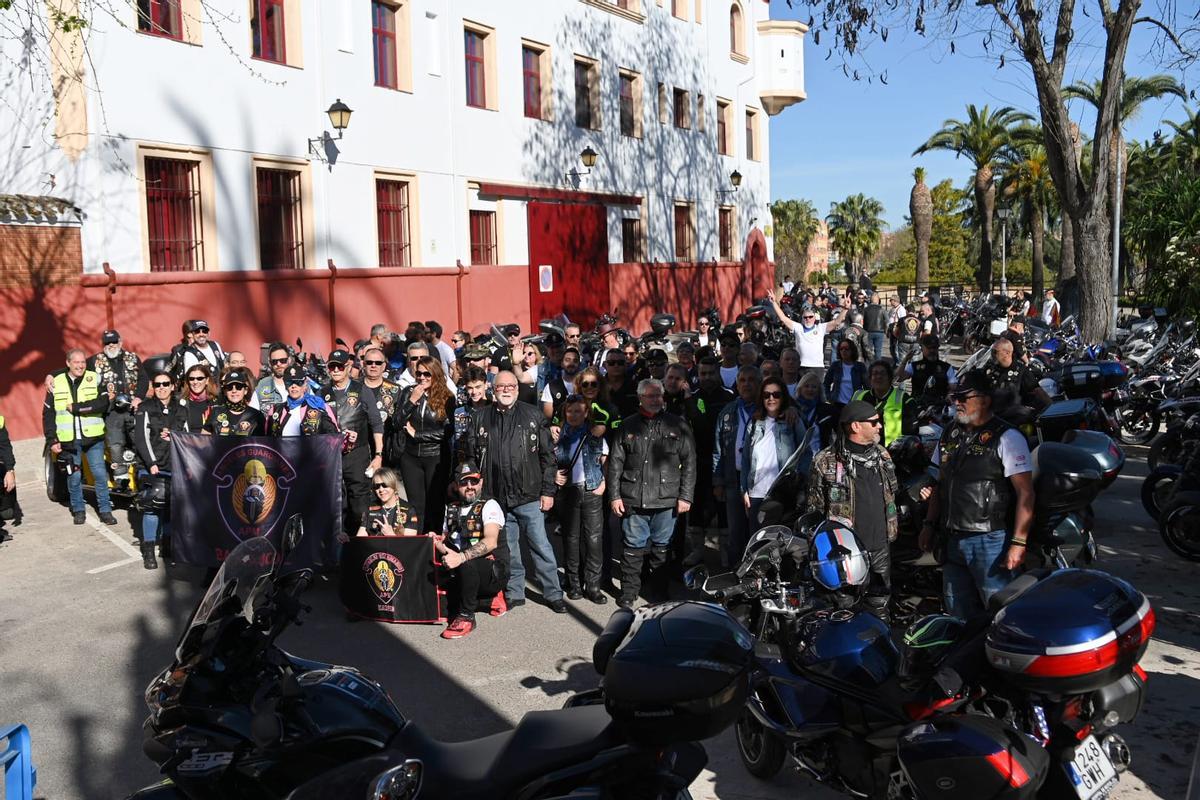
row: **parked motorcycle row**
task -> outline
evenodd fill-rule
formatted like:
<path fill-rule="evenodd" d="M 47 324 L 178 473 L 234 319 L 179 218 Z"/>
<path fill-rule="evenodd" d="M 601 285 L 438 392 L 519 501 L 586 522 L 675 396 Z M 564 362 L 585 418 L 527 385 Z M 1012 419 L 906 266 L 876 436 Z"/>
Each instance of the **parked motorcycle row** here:
<path fill-rule="evenodd" d="M 1194 532 L 1200 519 L 1200 446 L 1200 410 L 1173 410 L 1196 385 L 1200 357 L 1191 328 L 1156 321 L 1153 332 L 1138 323 L 1108 348 L 1085 348 L 1069 324 L 1054 332 L 1026 325 L 1026 345 L 1053 403 L 1040 411 L 1006 409 L 1031 442 L 1037 500 L 1031 569 L 994 597 L 986 613 L 965 622 L 940 613 L 941 577 L 937 561 L 915 547 L 934 448 L 951 413 L 941 401 L 923 400 L 918 434 L 899 438 L 888 447 L 898 470 L 901 535 L 894 551 L 892 604 L 883 612 L 865 601 L 870 590 L 865 552 L 849 527 L 804 513 L 811 448 L 802 444 L 772 486 L 742 560 L 727 574 L 690 570 L 686 584 L 702 599 L 616 611 L 593 646 L 600 688 L 574 695 L 560 710 L 529 713 L 509 732 L 453 744 L 434 741 L 400 711 L 378 683 L 352 667 L 314 662 L 279 648 L 276 638 L 309 609 L 300 600 L 313 575 L 289 563 L 305 534 L 299 517 L 289 519 L 278 550 L 265 539 L 246 540 L 226 560 L 182 634 L 172 661 L 147 688 L 144 750 L 167 778 L 132 798 L 290 798 L 597 800 L 691 800 L 688 789 L 708 761 L 701 741 L 733 726 L 740 758 L 750 774 L 766 780 L 787 765 L 850 796 L 882 800 L 938 800 L 971 796 L 999 800 L 1106 800 L 1133 758 L 1119 728 L 1135 719 L 1144 702 L 1148 676 L 1138 665 L 1156 625 L 1147 596 L 1120 578 L 1093 569 L 1092 504 L 1124 468 L 1126 443 L 1150 424 L 1129 420 L 1142 397 L 1156 398 L 1154 419 L 1180 440 L 1150 493 L 1165 523 Z M 999 303 L 948 301 L 940 307 L 948 330 L 979 347 L 965 367 L 983 364 Z M 789 333 L 764 306 L 754 306 L 743 317 L 760 343 L 787 347 Z M 659 314 L 639 347 L 674 345 L 694 334 L 673 332 L 675 320 Z"/>

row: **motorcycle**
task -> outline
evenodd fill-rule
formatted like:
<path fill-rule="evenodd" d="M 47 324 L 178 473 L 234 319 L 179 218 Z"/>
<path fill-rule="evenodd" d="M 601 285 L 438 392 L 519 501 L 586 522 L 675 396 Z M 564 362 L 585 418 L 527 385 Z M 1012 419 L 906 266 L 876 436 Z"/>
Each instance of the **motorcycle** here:
<path fill-rule="evenodd" d="M 1191 397 L 1162 403 L 1159 408 L 1160 412 L 1175 417 L 1182 414 L 1186 415 L 1182 424 L 1168 425 L 1167 430 L 1155 437 L 1151 444 L 1147 459 L 1148 468 L 1152 471 L 1163 465 L 1184 463 L 1193 452 L 1200 448 L 1200 397 Z"/>
<path fill-rule="evenodd" d="M 988 798 L 1106 798 L 1132 760 L 1129 748 L 1114 728 L 1135 718 L 1144 700 L 1146 673 L 1138 666 L 1156 622 L 1147 598 L 1119 578 L 1088 570 L 1026 573 L 993 597 L 988 611 L 966 622 L 934 614 L 909 627 L 898 646 L 884 621 L 858 608 L 853 595 L 865 583 L 866 558 L 852 564 L 854 533 L 842 525 L 833 537 L 847 546 L 830 548 L 826 557 L 810 540 L 832 531 L 824 525 L 798 535 L 780 525 L 764 528 L 753 537 L 736 572 L 709 577 L 697 568 L 687 578 L 754 632 L 761 661 L 745 711 L 734 727 L 743 766 L 756 777 L 770 780 L 788 760 L 800 772 L 852 796 L 882 800 L 962 796 L 963 790 Z M 836 559 L 841 582 L 830 582 L 829 564 Z M 1110 597 L 1114 608 L 1102 611 L 1098 599 Z"/>
<path fill-rule="evenodd" d="M 275 644 L 278 636 L 310 609 L 299 599 L 314 577 L 310 569 L 291 566 L 304 534 L 298 514 L 284 525 L 279 552 L 267 538 L 246 539 L 227 557 L 178 641 L 173 661 L 147 686 L 143 752 L 157 764 L 167 779 L 133 793 L 129 800 L 169 800 L 225 798 L 322 798 L 346 797 L 439 799 L 644 797 L 650 800 L 690 800 L 687 788 L 706 764 L 704 749 L 693 740 L 713 735 L 732 722 L 746 696 L 735 691 L 748 672 L 750 636 L 725 614 L 687 608 L 673 615 L 661 607 L 645 610 L 633 632 L 629 613 L 623 633 L 600 637 L 596 649 L 609 648 L 600 671 L 621 661 L 623 670 L 604 691 L 576 694 L 562 710 L 528 713 L 512 731 L 453 745 L 432 740 L 401 713 L 381 685 L 354 668 L 314 661 L 286 652 Z M 642 726 L 664 723 L 662 707 L 642 718 L 629 703 L 631 665 L 623 662 L 641 652 L 649 661 L 675 666 L 671 656 L 631 645 L 641 630 L 663 642 L 659 624 L 677 624 L 700 635 L 679 644 L 676 650 L 702 649 L 686 660 L 698 667 L 677 667 L 669 689 L 648 685 L 642 668 L 640 690 L 677 698 L 680 709 L 694 709 L 693 717 L 670 737 L 648 735 Z M 721 699 L 738 706 L 718 714 Z M 723 647 L 729 663 L 719 663 L 716 653 Z"/>
<path fill-rule="evenodd" d="M 1193 451 L 1188 460 L 1179 470 L 1171 487 L 1169 496 L 1162 502 L 1159 515 L 1160 533 L 1165 543 L 1172 552 L 1190 561 L 1200 562 L 1200 449 Z"/>

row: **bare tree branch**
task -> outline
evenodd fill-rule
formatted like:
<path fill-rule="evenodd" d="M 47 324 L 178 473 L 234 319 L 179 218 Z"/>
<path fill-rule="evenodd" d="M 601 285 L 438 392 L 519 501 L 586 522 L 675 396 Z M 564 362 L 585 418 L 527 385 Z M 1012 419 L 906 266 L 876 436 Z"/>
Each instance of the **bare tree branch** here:
<path fill-rule="evenodd" d="M 1200 54 L 1185 47 L 1184 45 L 1171 28 L 1163 22 L 1155 18 L 1147 16 L 1135 18 L 1133 25 L 1141 23 L 1151 24 L 1159 28 L 1183 56 L 1189 59 L 1193 60 L 1200 58 Z"/>

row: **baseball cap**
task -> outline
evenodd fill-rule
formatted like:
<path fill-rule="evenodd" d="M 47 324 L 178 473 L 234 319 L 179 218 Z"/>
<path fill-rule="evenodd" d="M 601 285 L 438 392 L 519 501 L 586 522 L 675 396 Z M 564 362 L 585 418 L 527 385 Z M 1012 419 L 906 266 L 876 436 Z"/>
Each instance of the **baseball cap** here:
<path fill-rule="evenodd" d="M 118 331 L 110 329 L 111 330 L 105 330 L 102 335 L 102 344 L 107 345 L 119 343 L 121 341 L 121 337 Z"/>
<path fill-rule="evenodd" d="M 463 348 L 463 357 L 468 360 L 477 360 L 489 358 L 491 354 L 487 346 L 481 343 L 472 343 Z"/>
<path fill-rule="evenodd" d="M 285 383 L 306 382 L 307 378 L 302 368 L 296 365 L 291 365 L 284 370 L 283 379 Z"/>
<path fill-rule="evenodd" d="M 197 319 L 190 321 L 189 332 L 194 332 L 202 328 L 210 328 L 206 321 Z"/>
<path fill-rule="evenodd" d="M 871 404 L 862 400 L 856 400 L 846 404 L 843 408 L 838 421 L 842 424 L 847 424 L 853 422 L 862 422 L 880 417 L 878 410 Z"/>
<path fill-rule="evenodd" d="M 543 343 L 548 347 L 559 347 L 565 344 L 565 340 L 562 335 L 553 330 L 543 337 Z"/>
<path fill-rule="evenodd" d="M 668 357 L 665 351 L 659 348 L 652 348 L 647 354 L 646 358 L 648 362 L 665 363 L 668 361 Z"/>
<path fill-rule="evenodd" d="M 231 384 L 238 383 L 244 384 L 248 386 L 251 384 L 251 379 L 248 371 L 240 368 L 236 368 L 228 371 L 224 376 L 222 380 L 222 386 L 227 386 Z"/>
<path fill-rule="evenodd" d="M 326 363 L 330 364 L 334 363 L 339 364 L 346 364 L 351 362 L 354 360 L 353 355 L 346 350 L 340 348 L 332 351 L 326 359 Z"/>
<path fill-rule="evenodd" d="M 473 461 L 465 461 L 457 466 L 454 471 L 454 480 L 457 482 L 467 477 L 481 477 L 481 473 L 479 469 Z"/>
<path fill-rule="evenodd" d="M 983 370 L 972 370 L 959 378 L 956 390 L 951 395 L 955 397 L 962 397 L 971 393 L 976 392 L 990 396 L 994 390 L 993 382 Z"/>
<path fill-rule="evenodd" d="M 515 336 L 520 335 L 521 329 L 519 325 L 515 323 L 506 324 L 502 329 L 503 333 L 507 336 Z"/>

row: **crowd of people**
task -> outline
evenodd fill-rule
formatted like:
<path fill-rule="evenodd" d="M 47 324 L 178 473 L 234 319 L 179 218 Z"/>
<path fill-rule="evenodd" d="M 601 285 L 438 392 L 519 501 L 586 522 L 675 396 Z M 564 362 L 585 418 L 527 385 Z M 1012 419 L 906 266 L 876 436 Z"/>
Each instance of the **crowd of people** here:
<path fill-rule="evenodd" d="M 263 375 L 256 377 L 243 352 L 223 350 L 204 320 L 188 320 L 170 357 L 143 360 L 124 348 L 119 331 L 103 331 L 100 352 L 68 351 L 65 369 L 48 377 L 43 419 L 47 445 L 67 463 L 69 504 L 76 525 L 86 521 L 80 469 L 85 460 L 92 475 L 123 479 L 132 450 L 138 477 L 148 483 L 170 479 L 170 436 L 180 432 L 225 436 L 342 435 L 343 542 L 356 535 L 433 535 L 452 604 L 445 638 L 462 638 L 475 628 L 477 611 L 499 616 L 525 604 L 528 581 L 552 611 L 565 614 L 568 600 L 625 606 L 664 598 L 670 577 L 704 558 L 706 535 L 723 534 L 722 562 L 737 564 L 769 488 L 798 448 L 812 448 L 808 506 L 851 525 L 865 545 L 885 603 L 889 581 L 888 543 L 896 538 L 896 477 L 885 445 L 917 429 L 917 401 L 953 402 L 957 415 L 937 451 L 942 467 L 922 542 L 932 548 L 934 530 L 947 539 L 946 600 L 952 614 L 982 603 L 1021 564 L 1032 509 L 1029 450 L 1023 439 L 991 413 L 997 388 L 1016 383 L 1018 393 L 1032 395 L 1012 349 L 988 371 L 959 376 L 939 355 L 938 320 L 929 301 L 909 307 L 862 289 L 841 294 L 826 285 L 780 292 L 770 300 L 793 336 L 793 347 L 762 349 L 743 320 L 721 327 L 702 315 L 694 339 L 671 349 L 639 347 L 636 339 L 607 319 L 589 336 L 572 323 L 529 342 L 515 323 L 497 329 L 505 344 L 455 330 L 446 341 L 437 321 L 410 322 L 402 334 L 379 322 L 355 345 L 330 351 L 318 373 L 311 358 L 278 341 L 264 348 Z M 146 513 L 139 533 L 144 566 L 157 568 L 156 546 L 171 524 L 165 515 Z M 94 481 L 100 521 L 116 524 L 105 479 Z M 550 538 L 561 534 L 561 564 Z"/>

